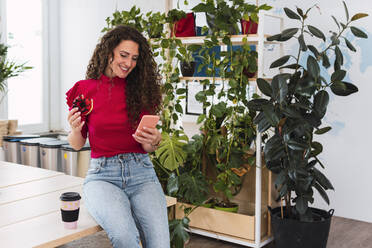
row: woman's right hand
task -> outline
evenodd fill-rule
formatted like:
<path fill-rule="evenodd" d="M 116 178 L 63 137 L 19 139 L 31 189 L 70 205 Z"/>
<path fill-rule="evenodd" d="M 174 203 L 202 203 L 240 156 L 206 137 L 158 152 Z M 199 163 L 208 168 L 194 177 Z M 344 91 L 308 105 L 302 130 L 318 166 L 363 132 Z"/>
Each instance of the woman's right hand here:
<path fill-rule="evenodd" d="M 79 132 L 81 131 L 83 126 L 85 122 L 83 121 L 81 121 L 81 113 L 79 112 L 77 107 L 72 109 L 69 112 L 68 117 L 67 119 L 72 131 L 75 132 Z"/>

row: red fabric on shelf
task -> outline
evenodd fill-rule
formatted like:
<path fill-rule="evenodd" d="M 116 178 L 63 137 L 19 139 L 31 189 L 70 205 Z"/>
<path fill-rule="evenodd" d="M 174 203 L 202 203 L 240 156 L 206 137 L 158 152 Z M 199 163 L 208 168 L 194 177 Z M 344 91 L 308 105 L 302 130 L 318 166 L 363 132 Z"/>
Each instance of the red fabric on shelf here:
<path fill-rule="evenodd" d="M 187 13 L 185 18 L 180 19 L 179 21 L 175 23 L 175 36 L 178 37 L 185 37 L 194 36 L 196 35 L 195 30 L 195 17 L 194 13 Z"/>
<path fill-rule="evenodd" d="M 251 20 L 247 21 L 242 19 L 241 22 L 242 34 L 257 34 L 258 27 L 258 23 L 254 22 Z"/>

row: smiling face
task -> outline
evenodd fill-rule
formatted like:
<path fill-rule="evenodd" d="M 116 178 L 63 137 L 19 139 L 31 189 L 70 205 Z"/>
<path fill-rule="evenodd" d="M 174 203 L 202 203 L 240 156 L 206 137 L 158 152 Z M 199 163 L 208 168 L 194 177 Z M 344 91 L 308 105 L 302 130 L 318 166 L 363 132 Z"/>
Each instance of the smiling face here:
<path fill-rule="evenodd" d="M 129 74 L 136 66 L 139 55 L 139 46 L 136 42 L 129 40 L 124 40 L 119 43 L 119 45 L 113 50 L 114 58 L 109 60 L 112 62 L 106 67 L 105 71 L 105 75 L 112 78 L 113 77 L 126 78 Z"/>

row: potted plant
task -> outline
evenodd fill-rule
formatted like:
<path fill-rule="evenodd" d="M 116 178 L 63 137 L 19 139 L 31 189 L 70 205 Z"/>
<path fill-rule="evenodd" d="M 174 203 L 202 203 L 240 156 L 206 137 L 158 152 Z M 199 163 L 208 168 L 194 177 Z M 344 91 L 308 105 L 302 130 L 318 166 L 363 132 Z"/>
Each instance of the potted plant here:
<path fill-rule="evenodd" d="M 329 131 L 331 127 L 321 125 L 326 112 L 331 93 L 337 96 L 347 96 L 357 92 L 358 88 L 354 85 L 345 81 L 346 72 L 343 68 L 344 62 L 343 50 L 339 48 L 343 45 L 355 53 L 355 48 L 344 34 L 349 29 L 354 36 L 361 38 L 367 38 L 366 34 L 358 28 L 352 25 L 355 21 L 368 15 L 361 12 L 350 17 L 345 2 L 346 22 L 342 22 L 333 17 L 337 27 L 337 31 L 331 31 L 329 40 L 320 29 L 307 23 L 309 14 L 314 6 L 304 11 L 297 7 L 295 12 L 288 8 L 284 8 L 286 15 L 291 19 L 298 21 L 299 27 L 285 29 L 279 34 L 269 37 L 268 40 L 283 42 L 295 38 L 298 42 L 298 50 L 296 55 L 286 55 L 278 59 L 271 64 L 270 68 L 285 69 L 289 72 L 276 74 L 273 78 L 271 84 L 261 78 L 257 80 L 259 90 L 269 98 L 255 99 L 249 102 L 249 108 L 258 112 L 254 120 L 259 132 L 264 132 L 270 128 L 274 131 L 264 145 L 264 157 L 267 168 L 277 175 L 275 185 L 281 198 L 285 200 L 285 208 L 276 208 L 271 210 L 273 231 L 277 248 L 287 247 L 316 248 L 326 247 L 332 212 L 309 207 L 314 201 L 314 190 L 318 191 L 321 197 L 329 204 L 329 200 L 326 191 L 334 189 L 332 184 L 316 165 L 325 166 L 317 156 L 323 151 L 323 146 L 317 139 L 317 135 L 321 135 Z M 310 41 L 309 36 L 319 39 L 322 50 L 318 50 Z M 307 56 L 306 62 L 302 62 L 301 56 Z M 333 67 L 330 63 L 334 55 Z"/>
<path fill-rule="evenodd" d="M 186 18 L 186 12 L 182 11 L 184 10 L 173 9 L 167 12 L 166 22 L 169 23 L 171 31 L 171 37 L 174 37 L 176 33 L 177 26 L 177 22 L 183 18 Z"/>
<path fill-rule="evenodd" d="M 154 12 L 150 11 L 146 13 L 146 17 L 143 21 L 143 25 L 145 30 L 148 35 L 149 38 L 159 38 L 163 35 L 163 31 L 165 22 L 165 14 L 163 13 L 158 12 L 152 13 Z"/>
<path fill-rule="evenodd" d="M 178 53 L 176 56 L 177 58 L 180 62 L 180 67 L 182 75 L 182 76 L 187 77 L 191 77 L 194 75 L 196 64 L 195 59 L 198 58 L 202 59 L 202 56 L 197 55 L 195 52 L 198 48 L 200 46 L 194 45 L 186 45 L 181 43 L 179 47 L 178 48 Z"/>
<path fill-rule="evenodd" d="M 7 92 L 7 79 L 18 76 L 20 74 L 27 70 L 32 69 L 32 67 L 28 66 L 26 66 L 26 63 L 18 64 L 14 62 L 7 59 L 8 48 L 9 47 L 1 43 L 0 44 L 0 92 L 4 92 L 4 95 L 1 99 L 0 102 L 1 103 L 3 99 Z"/>
<path fill-rule="evenodd" d="M 130 11 L 116 11 L 114 12 L 112 17 L 107 17 L 105 21 L 106 21 L 107 27 L 103 28 L 101 32 L 105 32 L 111 29 L 116 26 L 121 24 L 130 26 L 135 28 L 142 33 L 145 29 L 142 14 L 140 9 L 135 6 L 133 6 Z"/>
<path fill-rule="evenodd" d="M 258 14 L 260 10 L 270 10 L 272 7 L 265 4 L 258 6 L 254 4 L 243 3 L 239 9 L 243 14 L 242 18 L 240 21 L 242 30 L 242 34 L 256 34 L 258 29 Z"/>
<path fill-rule="evenodd" d="M 200 12 L 205 12 L 206 16 L 207 23 L 212 33 L 213 32 L 218 32 L 223 31 L 229 34 L 239 34 L 239 29 L 237 24 L 241 17 L 241 12 L 237 8 L 237 4 L 243 3 L 243 0 L 230 0 L 231 4 L 229 4 L 225 1 L 219 0 L 205 0 L 192 8 L 192 11 L 197 13 Z"/>

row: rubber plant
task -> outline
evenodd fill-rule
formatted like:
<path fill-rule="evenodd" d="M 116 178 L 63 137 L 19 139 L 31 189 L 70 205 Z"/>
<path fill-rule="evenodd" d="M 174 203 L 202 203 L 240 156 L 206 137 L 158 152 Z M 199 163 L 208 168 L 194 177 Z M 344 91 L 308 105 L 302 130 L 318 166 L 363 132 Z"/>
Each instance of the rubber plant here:
<path fill-rule="evenodd" d="M 325 34 L 319 28 L 307 23 L 310 12 L 316 5 L 305 11 L 297 7 L 294 11 L 288 8 L 283 8 L 287 17 L 296 21 L 299 26 L 286 29 L 279 33 L 268 38 L 269 41 L 287 42 L 292 39 L 296 39 L 298 43 L 298 49 L 295 55 L 289 54 L 277 59 L 271 64 L 270 68 L 286 69 L 288 72 L 279 73 L 274 76 L 271 83 L 261 78 L 257 80 L 258 88 L 267 98 L 255 99 L 249 102 L 249 108 L 253 111 L 258 111 L 253 123 L 258 124 L 258 132 L 264 132 L 271 129 L 273 134 L 264 145 L 264 158 L 267 166 L 273 173 L 277 174 L 275 185 L 281 198 L 285 200 L 286 211 L 284 211 L 284 217 L 306 221 L 313 221 L 313 215 L 310 206 L 314 201 L 314 191 L 318 191 L 325 202 L 329 204 L 329 200 L 326 191 L 335 189 L 329 179 L 317 167 L 325 168 L 325 164 L 320 161 L 319 155 L 323 150 L 323 145 L 317 140 L 318 136 L 326 133 L 331 130 L 331 126 L 326 126 L 321 122 L 325 116 L 330 98 L 330 94 L 343 97 L 358 92 L 357 86 L 347 81 L 347 71 L 344 67 L 344 54 L 346 49 L 354 53 L 356 49 L 347 37 L 346 32 L 351 31 L 351 34 L 358 38 L 367 38 L 367 33 L 352 25 L 358 20 L 368 15 L 361 12 L 350 17 L 345 2 L 346 21 L 340 21 L 332 17 L 338 29 L 330 31 L 330 37 L 326 38 Z"/>

